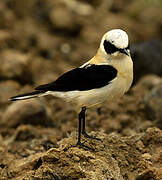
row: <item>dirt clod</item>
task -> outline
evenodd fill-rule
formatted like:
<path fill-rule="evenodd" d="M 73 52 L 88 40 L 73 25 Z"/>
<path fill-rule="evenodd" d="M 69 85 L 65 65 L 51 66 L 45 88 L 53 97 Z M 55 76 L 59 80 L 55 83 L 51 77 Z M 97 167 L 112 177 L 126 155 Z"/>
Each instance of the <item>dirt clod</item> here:
<path fill-rule="evenodd" d="M 4 0 L 0 2 L 0 180 L 88 180 L 162 180 L 162 142 L 161 109 L 162 105 L 161 101 L 162 63 L 161 43 L 162 35 L 161 31 L 162 23 L 162 4 L 160 0 L 153 1 L 106 0 L 26 0 Z M 101 139 L 100 141 L 88 139 L 82 136 L 82 140 L 86 148 L 76 146 L 77 139 L 78 115 L 69 104 L 67 104 L 62 100 L 50 96 L 24 101 L 12 102 L 8 101 L 9 97 L 32 91 L 36 86 L 54 81 L 63 73 L 75 67 L 80 66 L 88 60 L 95 54 L 102 36 L 107 31 L 114 28 L 120 28 L 126 31 L 129 35 L 131 51 L 134 65 L 134 84 L 127 94 L 111 103 L 106 103 L 102 105 L 101 109 L 88 109 L 86 113 L 86 129 L 87 133 Z"/>

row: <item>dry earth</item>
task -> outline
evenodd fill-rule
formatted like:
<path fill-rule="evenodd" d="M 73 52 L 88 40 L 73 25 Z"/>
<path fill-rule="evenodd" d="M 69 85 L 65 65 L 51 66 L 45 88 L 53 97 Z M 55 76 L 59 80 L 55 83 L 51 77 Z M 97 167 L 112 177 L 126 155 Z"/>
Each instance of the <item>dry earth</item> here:
<path fill-rule="evenodd" d="M 78 122 L 76 113 L 70 106 L 59 99 L 50 97 L 12 103 L 8 101 L 9 97 L 17 94 L 31 91 L 37 85 L 55 80 L 60 74 L 76 66 L 80 65 L 95 54 L 97 48 L 101 37 L 108 29 L 117 28 L 121 28 L 127 31 L 132 44 L 152 39 L 162 39 L 161 31 L 162 25 L 161 1 L 132 0 L 110 1 L 105 0 L 101 1 L 97 0 L 88 1 L 82 0 L 78 1 L 72 0 L 8 0 L 4 1 L 0 1 L 0 116 L 0 180 L 12 179 L 21 180 L 39 180 L 43 179 L 64 180 L 78 180 L 76 179 L 95 180 L 162 180 L 162 174 L 162 78 L 154 74 L 150 75 L 146 75 L 146 73 L 156 73 L 161 76 L 161 54 L 157 51 L 156 56 L 152 53 L 153 62 L 149 61 L 152 68 L 147 71 L 143 65 L 138 66 L 138 57 L 134 56 L 134 60 L 135 66 L 140 68 L 135 69 L 136 82 L 128 93 L 123 97 L 112 103 L 103 105 L 100 114 L 94 109 L 87 110 L 87 131 L 101 139 L 101 141 L 91 140 L 83 138 L 85 144 L 91 148 L 89 150 L 76 147 L 68 148 L 76 143 Z M 140 53 L 145 53 L 140 49 Z M 147 61 L 146 57 L 143 61 Z"/>

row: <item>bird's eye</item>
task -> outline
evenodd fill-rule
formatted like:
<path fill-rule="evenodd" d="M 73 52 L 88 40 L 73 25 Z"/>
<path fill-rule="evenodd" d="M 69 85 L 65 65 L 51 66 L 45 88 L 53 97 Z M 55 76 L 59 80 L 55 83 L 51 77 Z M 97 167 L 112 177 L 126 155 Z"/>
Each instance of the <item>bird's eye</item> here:
<path fill-rule="evenodd" d="M 118 51 L 118 47 L 117 49 L 114 45 L 109 42 L 105 40 L 104 39 L 104 43 L 103 43 L 105 51 L 108 53 L 106 54 L 111 54 L 117 51 Z"/>

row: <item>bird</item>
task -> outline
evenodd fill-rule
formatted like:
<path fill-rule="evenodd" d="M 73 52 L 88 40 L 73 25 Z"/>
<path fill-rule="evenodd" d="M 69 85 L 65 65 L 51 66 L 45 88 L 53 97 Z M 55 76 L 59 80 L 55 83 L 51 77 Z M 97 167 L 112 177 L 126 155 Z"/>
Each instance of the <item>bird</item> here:
<path fill-rule="evenodd" d="M 50 95 L 61 98 L 68 103 L 75 107 L 78 113 L 78 119 L 79 123 L 78 132 L 78 136 L 76 146 L 84 147 L 84 143 L 82 141 L 81 137 L 83 134 L 85 138 L 100 139 L 93 136 L 88 135 L 86 131 L 85 124 L 85 113 L 87 109 L 95 107 L 100 107 L 104 103 L 109 103 L 122 96 L 130 89 L 133 79 L 133 60 L 132 62 L 129 46 L 129 41 L 127 33 L 123 30 L 119 29 L 113 29 L 108 31 L 104 34 L 102 38 L 98 49 L 96 55 L 87 62 L 80 66 L 68 71 L 64 73 L 54 81 L 47 84 L 40 85 L 32 92 L 19 95 L 10 98 L 11 101 L 24 100 L 32 98 L 45 96 Z"/>

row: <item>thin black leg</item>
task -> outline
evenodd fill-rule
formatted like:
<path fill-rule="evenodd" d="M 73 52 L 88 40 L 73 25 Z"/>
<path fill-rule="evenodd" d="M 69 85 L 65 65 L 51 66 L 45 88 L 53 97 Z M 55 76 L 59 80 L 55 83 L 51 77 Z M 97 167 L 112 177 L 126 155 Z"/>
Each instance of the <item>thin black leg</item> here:
<path fill-rule="evenodd" d="M 78 145 L 81 144 L 81 134 L 82 120 L 82 109 L 81 112 L 80 112 L 78 117 L 79 121 L 78 134 L 78 139 L 77 143 Z"/>
<path fill-rule="evenodd" d="M 85 129 L 85 113 L 86 109 L 84 106 L 84 110 L 82 107 L 82 118 L 83 122 L 82 133 L 84 136 L 84 137 L 94 139 L 99 140 L 101 139 L 88 135 Z"/>
<path fill-rule="evenodd" d="M 83 148 L 89 150 L 94 150 L 94 149 L 87 146 L 83 143 L 81 141 L 82 125 L 82 121 L 83 122 L 83 126 L 85 130 L 85 113 L 86 109 L 84 106 L 79 114 L 79 118 L 78 116 L 79 121 L 78 134 L 78 140 L 76 145 L 78 145 Z"/>
<path fill-rule="evenodd" d="M 85 137 L 90 138 L 92 138 L 97 140 L 101 140 L 100 139 L 90 136 L 86 133 L 85 128 L 85 113 L 86 109 L 84 106 L 78 116 L 79 123 L 78 132 L 78 140 L 76 145 L 73 145 L 64 149 L 64 151 L 66 151 L 70 148 L 78 146 L 82 148 L 87 150 L 91 150 L 94 151 L 94 149 L 85 145 L 85 144 L 81 142 L 81 135 L 82 133 Z"/>
<path fill-rule="evenodd" d="M 86 108 L 83 109 L 82 107 L 83 114 L 82 118 L 83 122 L 82 133 L 85 137 L 89 135 L 86 133 L 85 126 L 85 114 Z"/>
<path fill-rule="evenodd" d="M 81 142 L 81 138 L 82 128 L 82 120 L 85 116 L 85 108 L 82 108 L 82 109 L 78 116 L 79 123 L 78 132 L 78 140 L 76 145 L 71 145 L 73 146 L 67 147 L 63 150 L 66 151 L 70 148 L 78 146 L 85 149 L 90 150 L 88 149 L 92 150 L 92 149 L 85 145 L 83 145 L 85 144 Z"/>

